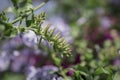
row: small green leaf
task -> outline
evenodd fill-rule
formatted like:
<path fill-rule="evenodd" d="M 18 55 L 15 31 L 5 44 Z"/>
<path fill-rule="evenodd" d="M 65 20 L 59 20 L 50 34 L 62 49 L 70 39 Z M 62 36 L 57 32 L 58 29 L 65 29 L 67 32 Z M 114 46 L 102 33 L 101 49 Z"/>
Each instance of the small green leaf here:
<path fill-rule="evenodd" d="M 56 65 L 59 66 L 61 65 L 61 59 L 56 57 L 55 54 L 52 54 L 52 57 L 55 62 Z"/>
<path fill-rule="evenodd" d="M 106 74 L 110 74 L 107 70 L 102 67 L 100 67 L 97 69 L 96 70 L 94 73 L 95 75 Z"/>
<path fill-rule="evenodd" d="M 17 29 L 15 28 L 13 28 L 10 34 L 10 37 L 15 37 L 17 34 Z"/>
<path fill-rule="evenodd" d="M 44 35 L 47 36 L 48 31 L 51 25 L 52 24 L 48 24 L 45 28 L 44 31 Z"/>
<path fill-rule="evenodd" d="M 18 1 L 16 0 L 11 0 L 12 3 L 15 8 L 18 9 Z"/>
<path fill-rule="evenodd" d="M 81 76 L 79 71 L 75 71 L 74 80 L 84 80 Z"/>
<path fill-rule="evenodd" d="M 0 26 L 0 33 L 5 30 L 5 26 L 1 25 Z"/>
<path fill-rule="evenodd" d="M 89 75 L 85 72 L 81 71 L 79 71 L 81 75 L 87 76 Z"/>
<path fill-rule="evenodd" d="M 88 71 L 88 69 L 87 68 L 80 65 L 76 65 L 78 66 L 76 68 L 79 70 L 87 73 Z"/>
<path fill-rule="evenodd" d="M 120 80 L 120 73 L 118 72 L 117 72 L 114 77 L 113 80 Z"/>
<path fill-rule="evenodd" d="M 60 32 L 58 32 L 54 37 L 54 39 L 56 42 L 59 38 L 60 40 Z"/>
<path fill-rule="evenodd" d="M 26 25 L 28 28 L 31 24 L 32 20 L 26 20 Z"/>
<path fill-rule="evenodd" d="M 55 28 L 51 30 L 50 31 L 49 36 L 52 37 L 55 30 Z"/>

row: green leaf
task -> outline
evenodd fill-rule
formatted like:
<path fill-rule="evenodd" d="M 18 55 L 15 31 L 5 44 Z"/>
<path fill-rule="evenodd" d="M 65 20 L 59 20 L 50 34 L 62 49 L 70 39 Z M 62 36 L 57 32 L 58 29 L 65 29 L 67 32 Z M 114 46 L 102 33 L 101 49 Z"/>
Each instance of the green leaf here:
<path fill-rule="evenodd" d="M 84 80 L 81 76 L 79 71 L 75 71 L 74 80 Z"/>
<path fill-rule="evenodd" d="M 17 34 L 17 29 L 15 28 L 13 28 L 10 34 L 10 37 L 15 37 Z"/>
<path fill-rule="evenodd" d="M 120 80 L 120 73 L 118 72 L 117 72 L 114 77 L 113 80 Z"/>
<path fill-rule="evenodd" d="M 26 20 L 26 25 L 28 28 L 31 24 L 32 20 Z"/>
<path fill-rule="evenodd" d="M 27 0 L 28 3 L 32 3 L 32 0 Z"/>
<path fill-rule="evenodd" d="M 82 71 L 87 73 L 88 71 L 87 67 L 84 67 L 80 65 L 77 65 L 77 70 Z"/>
<path fill-rule="evenodd" d="M 11 0 L 12 3 L 15 8 L 18 9 L 18 0 Z"/>
<path fill-rule="evenodd" d="M 61 59 L 56 57 L 55 54 L 52 54 L 52 57 L 55 62 L 56 65 L 59 66 L 61 65 Z"/>
<path fill-rule="evenodd" d="M 55 28 L 51 30 L 50 29 L 49 36 L 52 37 L 55 30 Z"/>
<path fill-rule="evenodd" d="M 102 67 L 100 67 L 97 69 L 96 70 L 94 73 L 95 75 L 106 74 L 110 74 L 109 71 L 108 71 Z"/>
<path fill-rule="evenodd" d="M 1 25 L 0 26 L 0 32 L 1 34 L 3 30 L 4 31 L 5 30 L 5 26 Z"/>
<path fill-rule="evenodd" d="M 109 76 L 108 75 L 107 80 L 113 80 L 113 75 Z"/>
<path fill-rule="evenodd" d="M 51 25 L 52 24 L 48 24 L 45 28 L 43 32 L 45 33 L 43 34 L 47 36 L 48 31 Z"/>
<path fill-rule="evenodd" d="M 79 71 L 81 75 L 87 76 L 89 75 L 85 72 L 81 71 Z"/>

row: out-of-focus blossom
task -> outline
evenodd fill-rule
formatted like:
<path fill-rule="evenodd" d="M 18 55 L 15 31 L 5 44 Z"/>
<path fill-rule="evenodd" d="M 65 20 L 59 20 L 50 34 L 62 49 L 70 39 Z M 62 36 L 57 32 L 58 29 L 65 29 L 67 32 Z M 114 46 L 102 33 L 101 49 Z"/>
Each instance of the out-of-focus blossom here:
<path fill-rule="evenodd" d="M 69 76 L 73 76 L 74 75 L 74 71 L 72 70 L 68 70 L 67 75 Z"/>
<path fill-rule="evenodd" d="M 31 47 L 35 45 L 36 43 L 37 45 L 37 37 L 34 31 L 29 30 L 27 33 L 23 33 L 22 37 L 23 41 L 27 46 Z"/>
<path fill-rule="evenodd" d="M 0 58 L 1 66 L 1 70 L 4 68 L 6 69 L 7 68 L 9 67 L 3 67 L 4 66 L 5 66 L 9 65 L 7 61 L 10 61 L 8 62 L 12 64 L 9 66 L 10 68 L 8 69 L 11 69 L 11 71 L 16 72 L 23 72 L 26 67 L 29 66 L 36 66 L 37 64 L 41 65 L 46 64 L 48 64 L 48 62 L 46 58 L 47 58 L 47 54 L 46 52 L 35 47 L 34 46 L 33 48 L 34 44 L 33 42 L 32 44 L 32 39 L 30 39 L 31 43 L 30 42 L 30 47 L 25 46 L 23 42 L 24 42 L 23 40 L 25 37 L 26 39 L 27 34 L 26 37 L 25 35 L 23 39 L 23 36 L 22 38 L 19 36 L 16 37 L 8 41 L 5 41 L 7 42 L 3 45 L 2 50 L 3 51 L 4 51 L 8 54 L 10 54 L 5 56 L 8 57 L 4 59 L 3 57 Z M 32 38 L 29 36 L 28 34 L 28 38 Z M 49 60 L 49 64 L 51 63 Z M 34 35 L 33 38 L 34 36 L 36 40 L 36 38 Z M 6 65 L 1 64 L 3 63 Z M 28 45 L 27 41 L 26 42 Z M 33 46 L 31 45 L 33 44 Z"/>
<path fill-rule="evenodd" d="M 10 6 L 11 6 L 10 0 L 0 0 L 0 13 L 4 10 Z"/>
<path fill-rule="evenodd" d="M 120 56 L 120 50 L 119 48 L 118 53 Z"/>
<path fill-rule="evenodd" d="M 81 61 L 81 57 L 80 59 L 81 55 L 80 54 L 76 54 L 76 56 L 74 56 L 74 60 L 70 61 L 68 57 L 68 59 L 64 59 L 61 64 L 62 67 L 64 68 L 68 68 L 72 66 L 73 65 L 79 64 Z"/>
<path fill-rule="evenodd" d="M 72 64 L 68 59 L 64 59 L 61 65 L 63 68 L 67 68 L 71 66 Z"/>
<path fill-rule="evenodd" d="M 87 21 L 85 17 L 81 17 L 83 18 L 79 18 L 77 22 L 77 24 L 82 25 L 83 24 Z"/>
<path fill-rule="evenodd" d="M 109 0 L 109 2 L 113 5 L 120 6 L 120 0 Z"/>
<path fill-rule="evenodd" d="M 3 71 L 7 70 L 9 66 L 10 62 L 10 60 L 7 53 L 4 51 L 2 51 L 0 55 L 0 72 Z"/>
<path fill-rule="evenodd" d="M 35 50 L 32 50 L 26 49 L 21 51 L 20 52 L 16 51 L 13 52 L 11 66 L 11 70 L 15 72 L 19 72 L 24 69 L 28 67 L 29 66 L 36 66 L 40 61 L 42 65 L 43 63 L 44 65 L 45 59 L 44 60 L 45 57 L 42 53 L 41 55 L 39 51 L 39 55 L 36 51 L 35 53 Z"/>
<path fill-rule="evenodd" d="M 80 54 L 77 54 L 75 58 L 74 64 L 77 64 L 81 62 Z"/>
<path fill-rule="evenodd" d="M 37 72 L 36 68 L 34 66 L 30 66 L 28 69 L 30 70 L 28 72 L 27 70 L 28 74 L 26 80 L 38 80 L 34 78 Z"/>
<path fill-rule="evenodd" d="M 12 71 L 17 72 L 21 71 L 26 64 L 27 62 L 28 56 L 26 55 L 21 54 L 23 53 L 17 52 L 12 53 L 15 54 L 12 56 L 13 60 L 12 58 L 11 69 Z M 14 55 L 16 54 L 18 54 L 18 55 Z"/>
<path fill-rule="evenodd" d="M 118 58 L 114 60 L 113 63 L 114 66 L 120 66 L 120 59 Z"/>
<path fill-rule="evenodd" d="M 104 8 L 100 7 L 96 8 L 96 13 L 101 16 L 102 15 L 106 14 L 105 13 L 105 12 Z"/>
<path fill-rule="evenodd" d="M 10 40 L 6 41 L 6 43 L 2 46 L 2 50 L 3 50 L 7 51 L 5 50 L 12 51 L 15 49 L 16 49 L 22 45 L 23 45 L 23 42 L 21 38 L 19 37 L 21 36 L 16 36 L 16 37 Z"/>
<path fill-rule="evenodd" d="M 102 45 L 105 40 L 112 40 L 113 39 L 109 31 L 105 30 L 105 31 L 98 28 L 94 28 L 96 29 L 88 29 L 90 30 L 86 33 L 88 34 L 85 34 L 85 39 L 89 41 L 94 44 L 97 44 Z"/>
<path fill-rule="evenodd" d="M 40 80 L 38 79 L 43 80 L 64 80 L 56 74 L 54 73 L 58 71 L 58 68 L 54 66 L 50 65 L 49 66 L 47 65 L 48 66 L 44 66 L 41 68 L 36 68 L 32 66 L 33 67 L 28 68 L 28 72 L 27 70 L 28 73 L 26 74 L 27 76 L 27 80 Z"/>
<path fill-rule="evenodd" d="M 108 17 L 103 17 L 103 19 L 102 17 L 100 21 L 101 23 L 101 27 L 102 25 L 103 29 L 109 29 L 111 26 L 112 25 L 110 19 L 106 18 Z"/>

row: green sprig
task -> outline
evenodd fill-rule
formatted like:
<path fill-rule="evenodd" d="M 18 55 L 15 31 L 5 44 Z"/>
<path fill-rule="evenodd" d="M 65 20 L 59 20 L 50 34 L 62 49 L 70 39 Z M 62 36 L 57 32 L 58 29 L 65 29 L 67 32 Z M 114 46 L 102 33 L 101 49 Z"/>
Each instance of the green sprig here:
<path fill-rule="evenodd" d="M 9 35 L 13 35 L 12 30 L 15 30 L 14 33 L 15 31 L 14 36 L 15 36 L 26 31 L 31 30 L 35 32 L 36 34 L 36 35 L 40 36 L 40 39 L 37 40 L 39 40 L 38 47 L 39 48 L 41 44 L 41 42 L 43 39 L 47 41 L 51 44 L 52 47 L 53 45 L 53 51 L 56 53 L 62 53 L 59 55 L 63 55 L 67 56 L 70 55 L 70 47 L 68 43 L 67 43 L 63 37 L 61 37 L 60 32 L 59 32 L 55 34 L 54 35 L 55 27 L 54 29 L 50 29 L 51 24 L 49 24 L 44 28 L 41 27 L 41 26 L 45 19 L 45 12 L 41 13 L 37 16 L 34 15 L 34 11 L 40 8 L 44 5 L 45 5 L 45 2 L 41 3 L 38 7 L 24 11 L 20 13 L 20 16 L 13 21 L 12 22 L 8 22 L 8 21 L 7 17 L 5 20 L 0 20 L 0 24 L 5 25 L 3 26 L 10 27 L 6 29 L 9 31 L 7 31 Z M 15 29 L 14 24 L 15 23 L 17 22 L 20 21 L 20 24 L 18 26 L 20 27 L 16 27 Z M 26 23 L 26 27 L 23 27 L 21 23 L 23 22 L 21 21 L 25 21 Z M 31 19 L 28 19 L 28 17 L 31 13 L 32 14 Z M 5 17 L 7 16 L 2 16 Z"/>

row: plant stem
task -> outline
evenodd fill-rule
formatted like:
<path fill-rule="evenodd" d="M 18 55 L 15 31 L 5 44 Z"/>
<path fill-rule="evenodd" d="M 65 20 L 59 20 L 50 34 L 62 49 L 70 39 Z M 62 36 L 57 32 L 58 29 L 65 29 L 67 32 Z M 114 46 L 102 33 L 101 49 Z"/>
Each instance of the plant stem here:
<path fill-rule="evenodd" d="M 24 16 L 25 18 L 25 15 L 27 16 L 31 14 L 31 12 L 29 12 L 24 15 L 19 17 L 18 18 L 11 22 L 13 24 L 17 22 L 23 18 Z M 40 5 L 33 9 L 33 11 L 35 11 L 39 9 L 40 8 L 45 5 L 45 2 L 42 2 Z"/>

